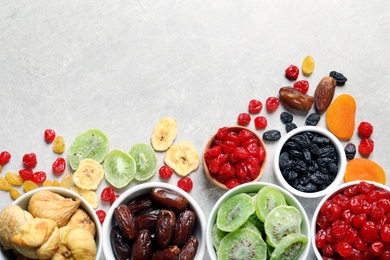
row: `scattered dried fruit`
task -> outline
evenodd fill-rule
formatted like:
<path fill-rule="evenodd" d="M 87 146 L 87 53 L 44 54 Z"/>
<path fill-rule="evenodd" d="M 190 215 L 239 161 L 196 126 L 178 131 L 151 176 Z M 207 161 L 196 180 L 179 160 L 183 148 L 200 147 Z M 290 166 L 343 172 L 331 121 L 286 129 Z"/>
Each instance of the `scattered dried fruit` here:
<path fill-rule="evenodd" d="M 66 167 L 66 162 L 64 158 L 63 157 L 59 157 L 53 162 L 52 166 L 52 170 L 55 175 L 60 175 L 65 171 Z"/>
<path fill-rule="evenodd" d="M 279 106 L 280 102 L 278 98 L 276 97 L 268 97 L 266 100 L 266 105 L 267 111 L 272 112 L 276 110 Z"/>
<path fill-rule="evenodd" d="M 326 124 L 329 130 L 337 137 L 342 140 L 350 140 L 353 135 L 355 128 L 355 124 L 356 102 L 352 95 L 346 94 L 342 94 L 337 96 L 331 104 L 326 112 Z"/>
<path fill-rule="evenodd" d="M 237 121 L 238 125 L 242 126 L 246 126 L 250 123 L 251 119 L 251 117 L 249 113 L 240 113 L 238 116 Z"/>
<path fill-rule="evenodd" d="M 23 164 L 26 169 L 30 169 L 35 167 L 37 165 L 37 161 L 36 154 L 34 153 L 28 153 L 30 154 L 25 154 L 23 157 Z"/>
<path fill-rule="evenodd" d="M 321 80 L 317 86 L 317 87 L 314 94 L 314 103 L 316 111 L 321 114 L 321 113 L 325 112 L 331 103 L 334 95 L 336 85 L 336 81 L 331 77 L 330 76 L 326 76 L 321 79 Z"/>
<path fill-rule="evenodd" d="M 296 80 L 298 78 L 299 74 L 299 68 L 296 66 L 291 64 L 290 66 L 285 69 L 285 75 L 288 79 L 292 80 Z"/>
<path fill-rule="evenodd" d="M 21 193 L 17 190 L 13 188 L 12 187 L 9 191 L 10 195 L 10 197 L 14 200 L 18 199 L 21 195 Z"/>
<path fill-rule="evenodd" d="M 24 191 L 27 192 L 35 189 L 38 188 L 38 185 L 34 182 L 30 180 L 25 180 L 27 181 L 24 181 L 22 186 L 23 186 Z"/>
<path fill-rule="evenodd" d="M 20 186 L 23 184 L 23 180 L 19 174 L 12 172 L 7 172 L 5 176 L 5 178 L 11 185 Z"/>
<path fill-rule="evenodd" d="M 64 152 L 65 148 L 65 141 L 63 136 L 59 136 L 55 137 L 53 144 L 53 151 L 58 154 L 62 154 Z"/>
<path fill-rule="evenodd" d="M 152 134 L 151 138 L 151 142 L 152 146 L 155 151 L 166 151 L 173 143 L 177 135 L 177 122 L 175 118 L 171 117 L 166 117 L 159 121 L 155 127 Z"/>
<path fill-rule="evenodd" d="M 371 123 L 362 121 L 364 122 L 361 122 L 358 127 L 358 134 L 363 137 L 370 137 L 373 132 L 373 127 Z"/>
<path fill-rule="evenodd" d="M 368 156 L 369 155 L 373 152 L 374 148 L 374 142 L 371 138 L 367 137 L 363 137 L 360 142 L 358 148 L 359 152 L 364 156 Z"/>
<path fill-rule="evenodd" d="M 345 153 L 347 159 L 350 160 L 354 159 L 354 158 L 356 154 L 356 146 L 352 143 L 347 143 L 347 144 L 344 149 Z"/>
<path fill-rule="evenodd" d="M 9 191 L 12 187 L 13 186 L 9 183 L 8 182 L 4 177 L 0 176 L 0 190 Z"/>
<path fill-rule="evenodd" d="M 159 170 L 159 174 L 162 179 L 166 180 L 170 179 L 170 178 L 174 172 L 173 171 L 171 168 L 165 165 L 161 166 Z"/>
<path fill-rule="evenodd" d="M 197 169 L 200 163 L 200 158 L 192 143 L 188 141 L 181 141 L 171 146 L 166 152 L 164 156 L 164 163 L 174 170 L 178 175 L 182 176 L 186 176 Z"/>
<path fill-rule="evenodd" d="M 190 192 L 191 191 L 193 187 L 193 183 L 191 178 L 187 177 L 182 177 L 184 178 L 179 179 L 177 183 L 178 187 L 187 192 Z"/>
<path fill-rule="evenodd" d="M 253 114 L 257 114 L 261 111 L 263 106 L 262 102 L 256 99 L 251 99 L 249 103 L 248 108 L 249 113 Z"/>
<path fill-rule="evenodd" d="M 306 56 L 302 62 L 302 73 L 306 76 L 310 76 L 314 70 L 315 66 L 315 62 L 312 56 L 308 55 L 309 56 Z"/>
<path fill-rule="evenodd" d="M 292 87 L 281 87 L 279 91 L 279 96 L 281 101 L 288 106 L 294 109 L 301 111 L 309 111 L 313 105 L 314 99 L 312 96 L 307 95 Z"/>
<path fill-rule="evenodd" d="M 386 185 L 386 175 L 383 169 L 380 165 L 373 161 L 368 159 L 362 158 L 355 158 L 349 161 L 348 161 L 344 178 L 346 182 L 358 180 L 365 180 L 378 182 Z"/>
<path fill-rule="evenodd" d="M 317 113 L 314 112 L 312 113 L 307 117 L 305 121 L 305 125 L 314 126 L 316 126 L 320 120 L 321 118 L 321 116 Z"/>
<path fill-rule="evenodd" d="M 61 180 L 60 185 L 60 186 L 69 190 L 73 183 L 73 175 L 70 173 L 68 173 L 64 175 Z"/>
<path fill-rule="evenodd" d="M 341 73 L 335 71 L 331 71 L 329 75 L 330 76 L 334 78 L 336 81 L 338 86 L 339 85 L 344 85 L 347 80 L 347 78 Z"/>
<path fill-rule="evenodd" d="M 281 137 L 281 135 L 280 131 L 276 130 L 269 130 L 265 132 L 264 132 L 262 137 L 263 137 L 264 140 L 271 141 L 276 141 L 280 139 Z"/>
<path fill-rule="evenodd" d="M 104 176 L 104 171 L 102 166 L 96 161 L 92 159 L 87 158 L 80 161 L 79 165 L 76 171 L 74 172 L 73 177 L 73 181 L 75 185 L 82 189 L 89 190 L 96 190 L 98 187 Z"/>
<path fill-rule="evenodd" d="M 50 129 L 46 129 L 44 132 L 44 138 L 46 143 L 52 143 L 54 140 L 56 136 L 56 134 L 54 130 Z"/>
<path fill-rule="evenodd" d="M 306 80 L 299 80 L 301 81 L 296 81 L 293 85 L 293 87 L 301 92 L 301 93 L 306 94 L 308 92 L 309 86 L 309 82 Z"/>
<path fill-rule="evenodd" d="M 2 151 L 0 154 L 0 165 L 3 166 L 9 162 L 11 158 L 11 154 L 10 153 L 6 151 Z"/>
<path fill-rule="evenodd" d="M 264 129 L 266 128 L 268 124 L 267 119 L 263 116 L 257 116 L 254 120 L 255 127 L 257 130 Z"/>

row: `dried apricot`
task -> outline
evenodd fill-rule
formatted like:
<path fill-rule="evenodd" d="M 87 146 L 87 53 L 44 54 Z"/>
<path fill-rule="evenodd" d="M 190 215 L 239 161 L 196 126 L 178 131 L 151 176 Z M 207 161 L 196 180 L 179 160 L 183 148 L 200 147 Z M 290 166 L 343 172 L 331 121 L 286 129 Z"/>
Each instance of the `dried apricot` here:
<path fill-rule="evenodd" d="M 356 103 L 355 99 L 351 95 L 347 94 L 342 94 L 337 96 L 331 104 L 326 112 L 326 123 L 329 130 L 338 138 L 342 140 L 349 140 L 353 135 L 355 128 L 355 123 Z"/>
<path fill-rule="evenodd" d="M 12 185 L 21 186 L 23 182 L 23 180 L 19 174 L 12 172 L 7 172 L 5 176 L 5 178 L 8 182 L 8 183 Z"/>
<path fill-rule="evenodd" d="M 25 192 L 27 192 L 35 189 L 38 188 L 38 185 L 32 181 L 28 180 L 27 180 L 23 182 L 23 188 Z"/>
<path fill-rule="evenodd" d="M 9 191 L 12 187 L 10 183 L 8 183 L 8 182 L 4 177 L 0 177 L 0 190 Z"/>
<path fill-rule="evenodd" d="M 18 199 L 21 195 L 21 193 L 17 190 L 13 188 L 12 187 L 9 191 L 11 198 L 14 200 Z"/>
<path fill-rule="evenodd" d="M 346 182 L 358 180 L 363 180 L 374 181 L 382 184 L 386 184 L 386 175 L 382 167 L 375 162 L 371 160 L 363 158 L 356 158 L 348 161 L 344 178 Z"/>
<path fill-rule="evenodd" d="M 302 63 L 302 71 L 305 76 L 307 76 L 311 75 L 314 70 L 315 66 L 314 58 L 309 55 L 305 57 Z"/>

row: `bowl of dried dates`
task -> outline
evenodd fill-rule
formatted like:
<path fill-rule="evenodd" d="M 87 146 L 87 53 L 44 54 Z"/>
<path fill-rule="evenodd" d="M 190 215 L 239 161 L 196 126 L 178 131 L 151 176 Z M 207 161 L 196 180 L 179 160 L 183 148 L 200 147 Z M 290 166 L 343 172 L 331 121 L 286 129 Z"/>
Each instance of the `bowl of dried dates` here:
<path fill-rule="evenodd" d="M 194 199 L 187 193 L 176 186 L 167 183 L 155 182 L 150 182 L 137 185 L 124 192 L 112 205 L 107 213 L 102 229 L 103 235 L 103 251 L 106 259 L 203 259 L 206 248 L 205 239 L 206 222 L 202 210 Z"/>
<path fill-rule="evenodd" d="M 64 188 L 56 187 L 41 187 L 24 194 L 20 197 L 12 204 L 6 207 L 0 214 L 0 241 L 2 248 L 6 255 L 4 259 L 15 259 L 15 253 L 19 258 L 38 259 L 64 259 L 64 256 L 69 256 L 73 259 L 89 259 L 94 260 L 100 258 L 102 251 L 102 231 L 100 222 L 93 208 L 84 198 L 72 191 Z"/>
<path fill-rule="evenodd" d="M 307 198 L 315 198 L 324 196 L 339 185 L 342 181 L 346 170 L 346 157 L 343 146 L 335 136 L 327 130 L 323 128 L 315 126 L 305 126 L 294 129 L 281 138 L 276 148 L 273 166 L 275 174 L 280 184 L 288 191 L 297 196 Z"/>
<path fill-rule="evenodd" d="M 390 259 L 390 251 L 389 247 L 390 239 L 390 226 L 389 222 L 390 206 L 390 188 L 380 183 L 369 181 L 351 181 L 343 184 L 326 195 L 319 203 L 313 215 L 311 226 L 311 232 L 313 237 L 312 246 L 314 252 L 318 259 Z"/>
<path fill-rule="evenodd" d="M 216 186 L 224 190 L 228 190 L 244 183 L 253 182 L 258 181 L 262 175 L 266 166 L 267 156 L 265 145 L 260 137 L 253 131 L 245 127 L 236 126 L 234 127 L 222 127 L 218 129 L 217 133 L 210 138 L 205 147 L 203 155 L 203 170 L 208 179 Z"/>
<path fill-rule="evenodd" d="M 240 185 L 226 192 L 216 203 L 211 211 L 207 222 L 206 237 L 206 241 L 208 252 L 212 260 L 223 259 L 289 259 L 306 260 L 310 249 L 310 226 L 308 217 L 304 209 L 298 200 L 290 193 L 281 187 L 274 184 L 262 182 L 255 182 Z"/>

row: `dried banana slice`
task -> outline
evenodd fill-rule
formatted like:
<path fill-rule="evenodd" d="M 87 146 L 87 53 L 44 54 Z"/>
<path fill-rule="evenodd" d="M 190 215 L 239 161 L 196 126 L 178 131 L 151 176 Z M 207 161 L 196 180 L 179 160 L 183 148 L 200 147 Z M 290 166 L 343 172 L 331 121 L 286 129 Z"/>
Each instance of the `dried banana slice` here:
<path fill-rule="evenodd" d="M 167 117 L 162 119 L 162 120 L 158 122 L 153 131 L 151 138 L 151 142 L 152 146 L 155 151 L 166 151 L 173 143 L 177 135 L 177 122 L 175 118 L 171 117 Z"/>
<path fill-rule="evenodd" d="M 75 192 L 85 199 L 94 209 L 98 208 L 99 204 L 98 197 L 95 191 L 91 190 L 85 190 L 80 188 L 76 186 L 73 186 L 69 189 Z"/>
<path fill-rule="evenodd" d="M 104 170 L 101 164 L 96 161 L 92 159 L 87 158 L 82 160 L 81 160 L 77 169 L 74 173 L 73 176 L 73 181 L 75 185 L 82 189 L 89 190 L 96 190 L 98 187 L 104 176 Z"/>
<path fill-rule="evenodd" d="M 177 174 L 181 176 L 185 176 L 196 170 L 199 166 L 200 160 L 199 156 L 197 152 L 194 148 L 191 142 L 187 141 L 182 141 L 173 145 L 169 148 L 165 154 L 164 159 L 165 164 L 172 168 Z"/>

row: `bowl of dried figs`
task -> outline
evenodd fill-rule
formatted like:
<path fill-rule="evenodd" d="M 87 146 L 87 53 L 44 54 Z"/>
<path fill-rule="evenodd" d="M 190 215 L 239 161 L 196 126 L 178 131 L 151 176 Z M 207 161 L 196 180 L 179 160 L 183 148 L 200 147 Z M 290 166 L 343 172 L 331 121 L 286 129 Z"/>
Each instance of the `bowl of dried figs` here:
<path fill-rule="evenodd" d="M 5 259 L 15 259 L 16 257 L 30 259 L 66 259 L 65 256 L 75 259 L 99 259 L 102 251 L 102 235 L 100 222 L 94 210 L 84 198 L 72 191 L 58 187 L 42 187 L 25 193 L 12 204 L 3 209 L 0 213 L 0 239 Z"/>
<path fill-rule="evenodd" d="M 155 182 L 150 182 L 137 185 L 124 192 L 112 205 L 108 211 L 102 227 L 103 237 L 103 251 L 106 259 L 195 259 L 199 260 L 203 259 L 206 248 L 205 239 L 206 222 L 202 210 L 194 199 L 187 193 L 176 186 L 167 183 Z"/>
<path fill-rule="evenodd" d="M 207 143 L 203 155 L 203 170 L 208 179 L 216 186 L 224 190 L 228 190 L 244 183 L 253 182 L 258 181 L 261 177 L 266 166 L 267 156 L 265 145 L 260 137 L 253 131 L 245 127 L 237 126 L 233 127 L 222 127 L 218 129 L 217 133 L 212 136 Z"/>
<path fill-rule="evenodd" d="M 342 181 L 346 170 L 346 156 L 341 142 L 330 132 L 323 128 L 315 126 L 302 126 L 291 131 L 281 138 L 276 148 L 273 167 L 276 176 L 280 184 L 288 191 L 297 196 L 307 198 L 315 198 L 324 196 L 339 185 Z"/>
<path fill-rule="evenodd" d="M 290 193 L 281 187 L 274 184 L 262 182 L 255 182 L 240 185 L 226 192 L 216 203 L 211 211 L 207 222 L 206 241 L 208 252 L 212 260 L 223 259 L 289 259 L 306 260 L 310 249 L 310 226 L 308 217 L 304 209 L 298 200 Z"/>

